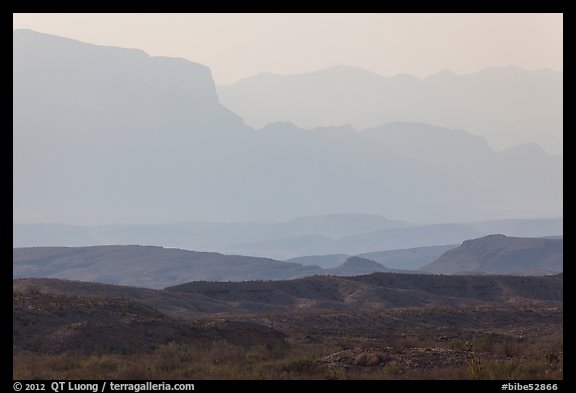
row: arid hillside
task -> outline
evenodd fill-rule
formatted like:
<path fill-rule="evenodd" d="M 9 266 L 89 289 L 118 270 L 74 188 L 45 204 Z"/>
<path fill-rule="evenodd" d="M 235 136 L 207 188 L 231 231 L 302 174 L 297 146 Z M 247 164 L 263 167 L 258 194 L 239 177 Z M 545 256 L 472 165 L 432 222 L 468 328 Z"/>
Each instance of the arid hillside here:
<path fill-rule="evenodd" d="M 235 315 L 278 312 L 288 313 L 301 312 L 350 311 L 413 307 L 456 307 L 500 305 L 562 304 L 563 275 L 536 277 L 510 276 L 442 276 L 387 273 L 374 273 L 369 275 L 349 277 L 317 276 L 291 280 L 272 281 L 220 282 L 194 282 L 159 290 L 53 279 L 18 279 L 13 282 L 14 292 L 40 291 L 45 293 L 69 296 L 129 299 L 174 316 L 199 317 L 209 315 Z"/>
<path fill-rule="evenodd" d="M 22 352 L 51 353 L 79 352 L 85 354 L 91 354 L 96 352 L 124 354 L 150 352 L 163 345 L 173 342 L 189 345 L 207 345 L 218 340 L 225 340 L 238 345 L 282 345 L 285 335 L 263 325 L 244 321 L 223 321 L 187 323 L 173 318 L 148 306 L 133 300 L 102 297 L 85 297 L 49 294 L 32 290 L 25 292 L 15 292 L 13 299 L 13 349 L 15 354 Z"/>
<path fill-rule="evenodd" d="M 542 277 L 474 276 L 427 276 L 381 273 L 355 277 L 313 277 L 291 281 L 227 283 L 198 282 L 161 290 L 156 290 L 51 279 L 14 279 L 13 313 L 14 378 L 23 379 L 356 379 L 560 379 L 563 374 L 563 330 L 562 275 Z"/>

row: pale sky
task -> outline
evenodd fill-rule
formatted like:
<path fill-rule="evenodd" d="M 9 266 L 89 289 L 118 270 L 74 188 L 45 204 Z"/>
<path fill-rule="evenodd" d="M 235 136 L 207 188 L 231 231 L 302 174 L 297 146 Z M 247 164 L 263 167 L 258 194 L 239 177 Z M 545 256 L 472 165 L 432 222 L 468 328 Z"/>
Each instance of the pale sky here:
<path fill-rule="evenodd" d="M 358 66 L 386 76 L 404 73 L 425 77 L 442 70 L 450 70 L 458 74 L 474 72 L 490 66 L 517 66 L 527 69 L 548 68 L 563 72 L 563 14 L 281 14 L 13 14 L 13 28 L 25 28 L 96 44 L 142 49 L 151 55 L 180 57 L 209 66 L 218 85 L 231 84 L 243 78 L 262 72 L 288 74 L 308 72 L 336 65 Z"/>

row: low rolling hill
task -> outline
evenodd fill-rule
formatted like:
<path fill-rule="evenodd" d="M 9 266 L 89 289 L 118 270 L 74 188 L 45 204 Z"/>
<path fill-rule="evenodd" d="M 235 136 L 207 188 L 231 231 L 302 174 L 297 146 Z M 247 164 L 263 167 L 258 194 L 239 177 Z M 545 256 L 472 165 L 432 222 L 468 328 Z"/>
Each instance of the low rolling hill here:
<path fill-rule="evenodd" d="M 166 291 L 184 292 L 204 296 L 224 302 L 235 302 L 239 308 L 251 311 L 342 310 L 367 309 L 394 307 L 449 306 L 463 306 L 467 305 L 545 302 L 561 302 L 563 286 L 562 275 L 538 277 L 492 276 L 445 276 L 390 273 L 375 273 L 367 275 L 350 277 L 318 276 L 282 281 L 259 281 L 220 283 L 212 282 L 194 282 L 166 288 Z"/>
<path fill-rule="evenodd" d="M 173 342 L 206 345 L 217 340 L 224 340 L 240 345 L 282 345 L 285 335 L 260 324 L 247 321 L 219 321 L 191 323 L 174 318 L 136 300 L 95 296 L 82 296 L 48 293 L 41 291 L 30 290 L 28 291 L 15 291 L 13 297 L 13 345 L 14 353 L 24 352 L 59 353 L 69 352 L 89 354 L 96 352 L 129 353 L 152 352 L 160 346 Z"/>
<path fill-rule="evenodd" d="M 278 312 L 310 312 L 371 310 L 404 307 L 439 307 L 554 303 L 561 304 L 563 297 L 563 274 L 539 277 L 478 275 L 474 276 L 448 276 L 389 273 L 374 273 L 356 277 L 316 276 L 290 280 L 269 281 L 221 282 L 198 281 L 157 290 L 54 279 L 18 279 L 13 282 L 14 293 L 28 294 L 43 293 L 52 296 L 67 296 L 91 299 L 122 299 L 142 304 L 173 316 L 201 317 L 209 315 L 231 315 Z"/>

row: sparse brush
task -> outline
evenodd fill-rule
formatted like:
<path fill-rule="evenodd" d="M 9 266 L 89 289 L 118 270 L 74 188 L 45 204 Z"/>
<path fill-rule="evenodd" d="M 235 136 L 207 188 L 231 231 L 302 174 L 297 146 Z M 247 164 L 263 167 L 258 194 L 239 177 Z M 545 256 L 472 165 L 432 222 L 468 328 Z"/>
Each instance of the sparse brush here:
<path fill-rule="evenodd" d="M 359 366 L 369 367 L 373 367 L 382 365 L 389 360 L 386 355 L 380 352 L 363 352 L 358 354 L 354 360 L 354 365 Z"/>
<path fill-rule="evenodd" d="M 469 379 L 475 380 L 482 379 L 483 379 L 484 375 L 484 371 L 485 367 L 482 361 L 476 357 L 472 356 L 467 362 L 467 367 Z"/>
<path fill-rule="evenodd" d="M 556 367 L 559 362 L 560 358 L 560 356 L 558 352 L 547 352 L 545 356 L 546 359 L 550 365 L 550 367 Z"/>
<path fill-rule="evenodd" d="M 238 335 L 232 337 L 233 341 L 206 341 L 198 337 L 193 340 L 169 337 L 175 341 L 165 344 L 166 340 L 145 343 L 122 352 L 99 339 L 108 330 L 100 329 L 100 321 L 92 326 L 92 338 L 97 344 L 72 353 L 70 349 L 61 349 L 39 334 L 41 320 L 34 314 L 26 315 L 23 308 L 16 308 L 13 319 L 18 328 L 13 335 L 21 344 L 15 351 L 13 362 L 13 379 L 167 379 L 442 379 L 563 379 L 563 347 L 561 318 L 551 321 L 544 312 L 536 325 L 523 324 L 502 328 L 503 318 L 507 318 L 504 311 L 485 312 L 486 320 L 465 321 L 468 310 L 442 314 L 443 318 L 452 318 L 453 324 L 430 330 L 430 320 L 424 325 L 417 325 L 422 318 L 422 310 L 390 310 L 388 318 L 361 313 L 351 315 L 339 312 L 304 315 L 276 315 L 279 324 L 288 338 L 276 341 L 238 340 Z M 43 294 L 44 305 L 60 301 L 59 297 L 48 298 Z M 241 316 L 238 321 L 252 322 L 254 316 Z M 196 327 L 209 323 L 209 319 L 192 322 Z M 130 311 L 124 303 L 119 303 L 118 312 Z M 246 337 L 253 333 L 249 324 L 242 334 Z M 157 332 L 148 326 L 144 332 Z M 55 313 L 63 307 L 54 307 Z M 463 320 L 456 318 L 464 313 Z"/>
<path fill-rule="evenodd" d="M 402 368 L 400 367 L 396 361 L 392 361 L 387 363 L 384 367 L 383 371 L 385 376 L 390 377 L 396 377 L 402 374 L 403 372 Z"/>

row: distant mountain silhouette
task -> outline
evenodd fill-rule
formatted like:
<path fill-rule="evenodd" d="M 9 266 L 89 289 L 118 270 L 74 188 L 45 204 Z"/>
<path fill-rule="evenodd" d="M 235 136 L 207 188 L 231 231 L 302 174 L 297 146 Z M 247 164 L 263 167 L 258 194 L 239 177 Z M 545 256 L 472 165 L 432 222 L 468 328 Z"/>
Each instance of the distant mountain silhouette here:
<path fill-rule="evenodd" d="M 374 273 L 375 272 L 380 272 L 391 271 L 387 267 L 383 265 L 373 261 L 360 257 L 352 256 L 339 266 L 335 268 L 330 269 L 326 269 L 326 273 L 339 276 L 351 276 Z"/>
<path fill-rule="evenodd" d="M 358 256 L 372 260 L 393 269 L 405 269 L 416 270 L 428 263 L 434 260 L 448 250 L 458 247 L 458 245 L 439 245 L 437 246 L 430 246 L 393 250 L 389 250 L 359 254 Z"/>
<path fill-rule="evenodd" d="M 331 254 L 327 255 L 311 255 L 291 258 L 284 260 L 287 262 L 298 263 L 304 265 L 313 265 L 318 266 L 324 269 L 329 268 L 334 268 L 340 265 L 346 261 L 350 256 L 346 254 Z"/>
<path fill-rule="evenodd" d="M 459 246 L 459 244 L 449 245 L 430 246 L 402 249 L 387 250 L 357 254 L 357 257 L 378 263 L 379 265 L 383 265 L 390 269 L 409 270 L 416 270 L 434 260 L 446 251 Z M 351 256 L 347 254 L 329 254 L 327 255 L 313 255 L 291 258 L 284 261 L 289 262 L 298 263 L 304 265 L 315 265 L 325 269 L 336 268 L 346 261 Z M 378 272 L 384 270 L 374 270 Z"/>
<path fill-rule="evenodd" d="M 345 262 L 335 268 L 325 269 L 321 274 L 328 274 L 338 276 L 355 276 L 374 273 L 377 272 L 390 272 L 414 274 L 419 273 L 418 271 L 397 269 L 392 269 L 384 265 L 368 259 L 356 256 L 353 256 L 348 258 Z"/>
<path fill-rule="evenodd" d="M 305 266 L 263 258 L 224 255 L 216 253 L 206 253 L 156 247 L 130 246 L 97 246 L 72 248 L 52 247 L 25 248 L 13 249 L 13 272 L 15 278 L 26 277 L 48 277 L 154 288 L 159 288 L 195 280 L 228 281 L 239 281 L 253 279 L 283 279 L 314 274 L 321 271 L 319 267 Z"/>
<path fill-rule="evenodd" d="M 13 224 L 13 247 L 116 245 L 136 244 L 202 251 L 214 251 L 226 254 L 252 255 L 284 260 L 294 258 L 291 262 L 328 268 L 337 267 L 349 257 L 356 254 L 395 269 L 417 269 L 430 262 L 452 247 L 459 245 L 462 241 L 494 233 L 501 233 L 509 236 L 528 237 L 561 236 L 563 232 L 563 218 L 516 219 L 437 225 L 419 225 L 386 219 L 379 216 L 355 215 L 331 215 L 327 216 L 304 217 L 280 223 L 184 223 L 149 225 L 74 226 L 45 224 Z"/>
<path fill-rule="evenodd" d="M 563 271 L 563 239 L 527 238 L 518 238 L 501 235 L 490 235 L 485 237 L 466 241 L 460 246 L 446 252 L 429 264 L 421 268 L 422 271 L 445 274 L 472 274 L 476 273 L 497 274 L 549 274 Z"/>
<path fill-rule="evenodd" d="M 338 237 L 364 233 L 372 231 L 414 225 L 402 221 L 390 220 L 378 215 L 356 214 L 340 214 L 297 218 L 287 221 L 274 223 L 258 222 L 220 223 L 202 222 L 182 222 L 169 224 L 81 226 L 50 224 L 14 224 L 13 231 L 14 247 L 52 246 L 80 246 L 122 244 L 154 245 L 181 248 L 192 250 L 205 250 L 226 252 L 228 246 L 254 241 L 261 241 L 318 235 L 326 237 Z"/>
<path fill-rule="evenodd" d="M 290 220 L 287 222 L 276 225 L 277 228 L 288 233 L 301 236 L 308 235 L 320 234 L 331 237 L 338 237 L 347 236 L 379 230 L 406 227 L 413 225 L 404 221 L 396 220 L 390 220 L 378 215 L 360 214 L 333 214 L 331 215 L 301 217 Z"/>
<path fill-rule="evenodd" d="M 540 218 L 538 219 L 510 219 L 469 223 L 464 224 L 470 226 L 482 233 L 487 234 L 493 234 L 498 233 L 513 237 L 535 237 L 558 236 L 562 237 L 563 233 L 563 218 Z"/>
<path fill-rule="evenodd" d="M 230 248 L 232 252 L 245 255 L 284 255 L 292 257 L 310 255 L 345 254 L 352 255 L 370 252 L 447 244 L 460 243 L 465 240 L 478 237 L 481 233 L 470 226 L 459 224 L 440 224 L 436 225 L 425 225 L 402 228 L 387 229 L 343 237 L 334 239 L 318 235 L 242 244 Z"/>
<path fill-rule="evenodd" d="M 38 247 L 13 249 L 13 278 L 57 278 L 152 288 L 161 288 L 191 281 L 220 281 L 279 280 L 317 275 L 329 275 L 348 276 L 381 272 L 418 273 L 400 258 L 394 262 L 393 268 L 363 257 L 351 256 L 337 266 L 322 268 L 315 265 L 304 265 L 296 263 L 263 258 L 146 246 L 95 246 L 91 247 Z M 464 241 L 461 246 L 451 249 L 420 269 L 420 273 L 465 274 L 515 274 L 534 275 L 549 274 L 562 271 L 563 255 L 563 239 L 515 238 L 499 235 L 491 235 L 483 238 Z M 410 250 L 393 250 L 394 255 L 410 257 Z M 387 255 L 383 251 L 375 256 Z M 416 256 L 422 257 L 421 251 Z"/>
<path fill-rule="evenodd" d="M 562 160 L 529 148 L 518 154 L 493 152 L 483 139 L 463 131 L 432 126 L 415 122 L 386 124 L 358 131 L 349 126 L 300 129 L 288 123 L 275 123 L 257 131 L 245 125 L 242 119 L 220 104 L 209 68 L 183 59 L 152 57 L 139 50 L 98 46 L 26 30 L 14 30 L 13 35 L 13 213 L 16 223 L 83 223 L 87 224 L 136 223 L 156 224 L 189 221 L 278 221 L 293 217 L 326 215 L 336 212 L 376 213 L 416 222 L 458 222 L 496 219 L 506 217 L 541 217 L 562 215 Z M 225 240 L 231 251 L 241 244 L 300 237 L 303 242 L 331 244 L 333 239 L 381 229 L 381 223 L 363 221 L 347 234 L 347 226 L 330 222 L 306 222 L 310 232 L 256 234 L 251 238 Z M 338 66 L 326 77 L 326 101 L 315 102 L 314 110 L 320 113 L 325 105 L 338 114 L 331 102 L 341 100 L 339 87 L 331 83 L 344 71 Z M 370 83 L 351 86 L 346 96 L 360 96 L 376 86 L 377 76 L 356 69 L 355 73 Z M 510 108 L 491 95 L 477 94 L 478 108 Z M 460 95 L 451 93 L 451 77 L 437 76 L 438 89 L 446 89 L 443 97 L 465 102 Z M 345 247 L 333 253 L 380 251 L 382 247 Z M 210 251 L 218 246 L 210 235 L 194 244 Z M 379 113 L 393 109 L 398 97 L 378 102 Z M 74 233 L 74 242 L 90 241 L 94 233 Z M 550 82 L 542 85 L 542 98 L 556 85 L 552 72 Z M 522 133 L 536 128 L 529 115 L 523 111 L 527 124 Z M 151 227 L 126 230 L 129 238 L 136 230 L 148 237 Z M 452 115 L 466 117 L 471 113 L 449 106 Z M 523 78 L 519 86 L 500 83 L 508 89 L 518 87 L 518 94 L 524 94 Z M 421 83 L 402 76 L 393 83 Z M 393 120 L 414 120 L 397 111 Z M 166 224 L 166 232 L 182 233 L 180 229 Z M 327 239 L 318 238 L 315 233 L 321 226 Z M 418 95 L 412 96 L 411 106 L 418 107 Z M 286 231 L 301 224 L 296 221 L 287 225 Z M 275 121 L 288 120 L 271 112 Z M 277 94 L 288 98 L 289 89 Z M 472 85 L 484 92 L 483 83 Z M 270 104 L 280 97 L 268 96 Z M 297 97 L 301 103 L 312 97 Z M 203 230 L 196 231 L 197 237 L 203 237 Z M 243 227 L 238 232 L 250 233 Z M 339 122 L 316 125 L 344 124 Z"/>
<path fill-rule="evenodd" d="M 563 73 L 544 69 L 531 71 L 515 67 L 496 67 L 469 74 L 457 75 L 448 71 L 442 71 L 422 80 L 402 73 L 392 77 L 385 77 L 357 67 L 337 66 L 308 73 L 293 75 L 277 75 L 263 73 L 242 80 L 232 85 L 218 87 L 218 94 L 225 105 L 245 118 L 248 123 L 256 128 L 279 120 L 290 121 L 301 127 L 310 128 L 318 126 L 348 124 L 361 129 L 399 120 L 423 122 L 453 128 L 461 128 L 484 137 L 499 148 L 530 142 L 536 142 L 557 153 L 562 152 L 563 126 Z"/>

